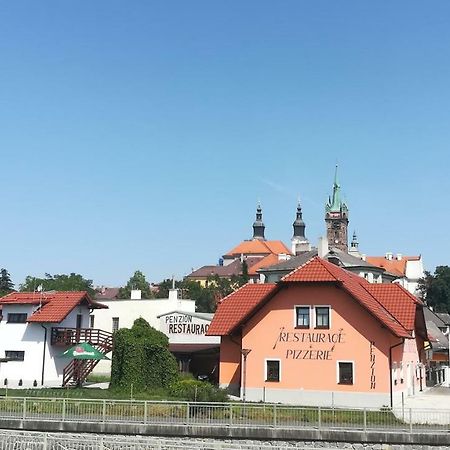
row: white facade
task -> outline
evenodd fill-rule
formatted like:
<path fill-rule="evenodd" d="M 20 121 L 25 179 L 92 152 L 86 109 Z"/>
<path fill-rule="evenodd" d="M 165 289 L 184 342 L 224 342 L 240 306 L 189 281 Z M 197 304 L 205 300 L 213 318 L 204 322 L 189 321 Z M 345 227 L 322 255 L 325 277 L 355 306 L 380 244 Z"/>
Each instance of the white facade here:
<path fill-rule="evenodd" d="M 23 361 L 11 361 L 0 363 L 0 387 L 5 388 L 5 379 L 8 388 L 53 387 L 62 385 L 63 368 L 70 363 L 72 359 L 59 357 L 67 347 L 55 346 L 51 345 L 51 327 L 60 327 L 75 328 L 78 314 L 82 316 L 81 327 L 87 327 L 89 319 L 89 306 L 79 305 L 60 323 L 8 323 L 8 313 L 26 313 L 29 317 L 37 309 L 37 305 L 11 304 L 4 304 L 2 308 L 3 319 L 0 323 L 0 358 L 4 358 L 9 351 L 18 352 L 24 352 Z"/>
<path fill-rule="evenodd" d="M 213 314 L 199 313 L 191 313 L 183 311 L 173 311 L 159 316 L 160 323 L 159 326 L 159 330 L 166 334 L 169 338 L 169 344 L 184 344 L 188 345 L 193 344 L 211 344 L 219 346 L 220 344 L 220 336 L 205 336 L 210 324 Z"/>
<path fill-rule="evenodd" d="M 163 314 L 177 310 L 185 312 L 195 312 L 195 301 L 187 299 L 178 298 L 178 289 L 173 289 L 169 291 L 169 298 L 165 299 L 120 299 L 102 300 L 102 303 L 108 306 L 108 309 L 104 309 L 94 310 L 91 316 L 91 327 L 101 329 L 109 332 L 113 332 L 121 328 L 131 328 L 135 320 L 139 318 L 145 319 L 150 325 L 156 329 L 160 330 L 160 320 L 158 317 Z M 111 369 L 111 361 L 107 360 L 101 360 L 92 373 L 97 374 L 109 374 Z"/>

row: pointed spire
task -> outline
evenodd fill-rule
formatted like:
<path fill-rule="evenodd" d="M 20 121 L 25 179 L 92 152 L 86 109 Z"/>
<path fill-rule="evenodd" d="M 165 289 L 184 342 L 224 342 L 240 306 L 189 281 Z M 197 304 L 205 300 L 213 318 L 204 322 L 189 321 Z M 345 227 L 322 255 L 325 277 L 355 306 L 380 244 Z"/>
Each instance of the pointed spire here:
<path fill-rule="evenodd" d="M 265 226 L 263 222 L 262 210 L 260 202 L 258 201 L 256 212 L 256 219 L 254 223 L 253 224 L 253 239 L 265 240 L 264 232 L 265 230 Z"/>
<path fill-rule="evenodd" d="M 354 250 L 358 250 L 358 247 L 359 243 L 358 243 L 356 231 L 354 231 L 353 234 L 351 245 L 351 249 Z"/>
<path fill-rule="evenodd" d="M 340 189 L 341 187 L 338 181 L 338 165 L 336 164 L 335 168 L 335 172 L 333 186 L 333 192 L 331 198 L 329 195 L 328 202 L 326 205 L 326 211 L 334 212 L 338 212 L 342 210 L 347 210 L 347 206 L 341 197 L 341 193 Z"/>
<path fill-rule="evenodd" d="M 293 223 L 294 234 L 293 235 L 294 238 L 297 237 L 305 239 L 305 224 L 302 218 L 302 211 L 300 201 L 299 199 L 297 205 L 296 217 L 295 221 Z"/>

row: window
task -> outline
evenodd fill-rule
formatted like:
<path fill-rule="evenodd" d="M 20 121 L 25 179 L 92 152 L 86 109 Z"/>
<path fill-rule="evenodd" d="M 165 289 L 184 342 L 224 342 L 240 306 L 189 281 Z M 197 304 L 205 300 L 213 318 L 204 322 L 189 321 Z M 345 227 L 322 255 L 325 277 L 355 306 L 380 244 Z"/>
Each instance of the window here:
<path fill-rule="evenodd" d="M 94 315 L 90 315 L 90 328 L 94 328 L 94 323 L 95 317 Z"/>
<path fill-rule="evenodd" d="M 330 328 L 330 308 L 328 307 L 324 307 L 320 306 L 322 307 L 317 307 L 315 308 L 316 328 L 322 328 L 326 329 Z"/>
<path fill-rule="evenodd" d="M 27 317 L 27 313 L 8 313 L 8 317 L 7 322 L 10 323 L 26 323 Z"/>
<path fill-rule="evenodd" d="M 25 352 L 23 351 L 7 351 L 6 349 L 5 353 L 5 357 L 10 360 L 13 361 L 24 361 L 24 356 Z"/>
<path fill-rule="evenodd" d="M 298 306 L 295 308 L 296 312 L 296 322 L 295 324 L 297 328 L 309 328 L 310 326 L 310 307 L 308 306 Z"/>
<path fill-rule="evenodd" d="M 114 332 L 118 330 L 119 328 L 119 318 L 117 317 L 113 317 L 112 320 L 112 332 Z"/>
<path fill-rule="evenodd" d="M 338 377 L 338 383 L 341 384 L 345 384 L 352 385 L 353 383 L 353 363 L 351 362 L 338 362 L 338 368 L 339 372 Z"/>
<path fill-rule="evenodd" d="M 268 381 L 275 382 L 279 382 L 280 380 L 280 361 L 278 360 L 266 360 L 266 375 L 265 380 Z"/>

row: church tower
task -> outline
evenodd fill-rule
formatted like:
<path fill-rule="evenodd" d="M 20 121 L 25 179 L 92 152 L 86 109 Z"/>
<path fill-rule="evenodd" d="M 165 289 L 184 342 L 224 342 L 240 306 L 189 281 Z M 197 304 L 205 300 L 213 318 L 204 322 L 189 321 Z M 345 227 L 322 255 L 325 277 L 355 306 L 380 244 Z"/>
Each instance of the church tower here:
<path fill-rule="evenodd" d="M 309 242 L 305 236 L 305 224 L 302 218 L 302 211 L 301 206 L 299 201 L 297 205 L 296 219 L 293 223 L 293 236 L 291 240 L 292 245 L 291 250 L 292 254 L 297 255 L 302 252 L 311 250 L 311 246 Z"/>
<path fill-rule="evenodd" d="M 338 167 L 336 164 L 335 176 L 334 180 L 332 197 L 329 197 L 328 201 L 325 207 L 325 219 L 327 230 L 327 234 L 328 244 L 330 248 L 334 247 L 346 252 L 348 252 L 348 239 L 347 230 L 349 221 L 348 216 L 349 211 L 347 205 L 342 201 L 341 197 L 340 186 L 338 182 L 337 171 Z"/>
<path fill-rule="evenodd" d="M 260 203 L 259 202 L 257 207 L 256 214 L 256 219 L 254 223 L 253 224 L 253 239 L 260 240 L 265 240 L 264 232 L 265 230 L 265 226 L 262 220 L 262 211 Z"/>

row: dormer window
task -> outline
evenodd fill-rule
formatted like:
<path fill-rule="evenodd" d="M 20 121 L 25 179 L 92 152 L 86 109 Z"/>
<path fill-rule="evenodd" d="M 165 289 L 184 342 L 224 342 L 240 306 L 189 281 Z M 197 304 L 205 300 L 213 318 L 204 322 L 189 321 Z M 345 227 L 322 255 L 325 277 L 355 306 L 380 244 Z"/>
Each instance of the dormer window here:
<path fill-rule="evenodd" d="M 7 323 L 26 323 L 27 319 L 27 313 L 8 313 L 7 318 Z"/>

